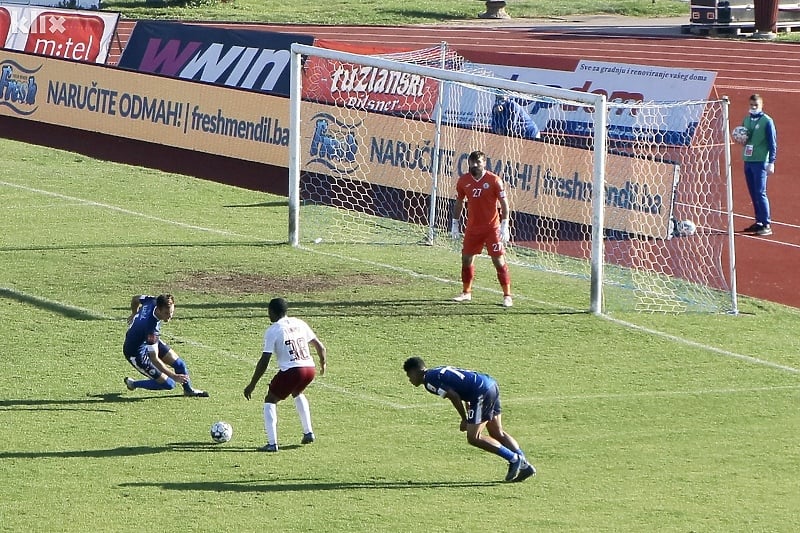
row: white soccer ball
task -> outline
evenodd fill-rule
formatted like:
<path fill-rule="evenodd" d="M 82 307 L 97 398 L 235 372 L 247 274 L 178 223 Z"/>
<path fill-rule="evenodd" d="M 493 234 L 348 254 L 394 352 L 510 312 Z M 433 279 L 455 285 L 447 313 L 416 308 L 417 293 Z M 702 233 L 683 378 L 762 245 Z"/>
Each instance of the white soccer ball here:
<path fill-rule="evenodd" d="M 696 224 L 690 220 L 684 220 L 679 223 L 679 231 L 680 235 L 685 236 L 690 236 L 695 234 L 697 230 Z"/>
<path fill-rule="evenodd" d="M 742 126 L 738 126 L 732 130 L 731 135 L 734 141 L 740 144 L 745 144 L 748 139 L 748 131 L 746 127 Z"/>
<path fill-rule="evenodd" d="M 226 422 L 222 421 L 218 421 L 211 425 L 210 433 L 212 440 L 217 443 L 223 443 L 227 442 L 231 440 L 233 434 L 233 430 L 231 425 Z"/>

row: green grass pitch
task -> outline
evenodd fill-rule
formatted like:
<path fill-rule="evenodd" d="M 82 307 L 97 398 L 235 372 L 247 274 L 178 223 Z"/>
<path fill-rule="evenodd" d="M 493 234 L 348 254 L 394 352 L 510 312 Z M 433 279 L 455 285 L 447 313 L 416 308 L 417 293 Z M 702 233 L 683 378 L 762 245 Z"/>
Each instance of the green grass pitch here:
<path fill-rule="evenodd" d="M 491 263 L 478 261 L 475 300 L 462 306 L 448 300 L 459 291 L 459 257 L 446 249 L 417 246 L 288 246 L 286 198 L 2 140 L 5 157 L 0 180 L 0 325 L 0 531 L 427 531 L 795 531 L 800 529 L 800 455 L 800 347 L 797 310 L 743 297 L 740 316 L 631 314 L 605 318 L 588 314 L 588 284 L 512 267 L 515 307 L 502 310 Z M 246 401 L 241 393 L 260 354 L 269 298 L 286 296 L 294 314 L 307 320 L 329 348 L 329 372 L 308 389 L 318 442 L 300 447 L 301 429 L 292 402 L 278 404 L 280 454 L 257 453 L 264 440 L 260 400 Z M 516 437 L 540 472 L 520 485 L 503 483 L 504 461 L 467 445 L 450 404 L 408 384 L 400 365 L 409 355 L 422 355 L 430 365 L 453 364 L 492 373 L 501 385 L 505 428 Z M 196 386 L 210 390 L 210 399 L 187 399 L 175 393 L 127 392 L 121 378 L 134 373 L 120 352 L 130 296 L 139 293 L 175 293 L 178 310 L 163 335 L 187 361 Z M 213 445 L 209 428 L 215 420 L 226 420 L 235 428 L 232 441 Z"/>

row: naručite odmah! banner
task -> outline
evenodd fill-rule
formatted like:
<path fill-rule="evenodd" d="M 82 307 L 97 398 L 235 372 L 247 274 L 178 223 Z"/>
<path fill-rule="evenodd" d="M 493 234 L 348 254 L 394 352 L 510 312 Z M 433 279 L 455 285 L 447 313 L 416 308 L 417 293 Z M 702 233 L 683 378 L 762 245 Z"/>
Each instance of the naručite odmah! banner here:
<path fill-rule="evenodd" d="M 106 60 L 119 17 L 119 13 L 96 12 L 14 5 L 0 5 L 0 39 L 4 49 L 23 51 L 46 56 L 57 57 L 85 62 L 104 64 Z"/>
<path fill-rule="evenodd" d="M 289 160 L 289 111 L 286 98 L 242 90 L 9 51 L 0 51 L 0 115 L 8 116 L 285 167 Z M 368 113 L 356 124 L 337 122 L 338 109 L 333 105 L 307 102 L 301 108 L 301 133 L 303 171 L 325 173 L 335 168 L 371 183 L 416 192 L 429 192 L 432 178 L 434 123 L 385 114 Z M 561 219 L 588 225 L 586 205 L 591 199 L 592 164 L 584 149 L 565 147 L 564 164 L 557 169 L 545 164 L 547 144 L 522 139 L 523 147 L 512 159 L 501 159 L 508 138 L 489 134 L 482 146 L 494 171 L 502 171 L 515 198 L 515 210 L 536 215 L 551 213 L 546 206 L 558 202 Z M 673 188 L 679 169 L 672 163 L 609 154 L 607 158 L 607 195 L 619 199 L 607 216 L 607 228 L 637 233 L 641 227 L 656 228 L 653 237 L 666 238 L 672 209 Z M 453 126 L 447 135 L 465 140 L 454 144 L 457 148 L 438 154 L 455 173 L 464 172 L 470 130 Z"/>

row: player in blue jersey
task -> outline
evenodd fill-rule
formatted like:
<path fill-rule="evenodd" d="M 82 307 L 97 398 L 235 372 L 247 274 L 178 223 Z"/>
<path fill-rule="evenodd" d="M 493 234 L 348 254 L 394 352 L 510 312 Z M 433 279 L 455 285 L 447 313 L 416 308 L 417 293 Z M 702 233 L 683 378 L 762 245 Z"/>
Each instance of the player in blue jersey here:
<path fill-rule="evenodd" d="M 411 384 L 415 386 L 424 385 L 428 392 L 450 400 L 461 418 L 460 430 L 466 432 L 469 444 L 500 456 L 509 462 L 506 480 L 520 482 L 536 474 L 536 470 L 527 460 L 515 439 L 503 429 L 501 421 L 501 408 L 499 388 L 495 380 L 489 375 L 450 366 L 441 366 L 428 369 L 421 357 L 411 357 L 406 360 L 403 367 Z M 484 428 L 488 430 L 489 436 L 482 435 Z"/>
<path fill-rule="evenodd" d="M 136 381 L 129 377 L 124 378 L 125 385 L 130 391 L 140 388 L 150 390 L 173 390 L 177 382 L 182 385 L 185 396 L 196 397 L 209 397 L 207 392 L 192 387 L 186 365 L 176 352 L 160 339 L 160 327 L 162 322 L 167 322 L 173 317 L 175 306 L 172 294 L 163 294 L 156 297 L 144 295 L 134 296 L 131 301 L 131 313 L 127 321 L 129 326 L 125 336 L 123 347 L 123 353 L 131 365 L 148 379 Z"/>
<path fill-rule="evenodd" d="M 498 95 L 492 108 L 491 119 L 491 129 L 493 133 L 513 137 L 528 139 L 540 139 L 540 129 L 522 104 L 515 100 L 505 95 Z"/>

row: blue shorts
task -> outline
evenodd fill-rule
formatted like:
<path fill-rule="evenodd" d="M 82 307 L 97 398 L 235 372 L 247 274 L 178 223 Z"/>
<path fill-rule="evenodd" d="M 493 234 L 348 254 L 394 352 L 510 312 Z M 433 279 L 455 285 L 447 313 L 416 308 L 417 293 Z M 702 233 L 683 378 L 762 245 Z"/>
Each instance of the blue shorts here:
<path fill-rule="evenodd" d="M 155 379 L 161 375 L 161 371 L 151 362 L 152 347 L 156 345 L 146 344 L 140 345 L 136 354 L 125 353 L 125 356 L 128 361 L 137 371 L 146 376 Z M 169 352 L 170 347 L 160 339 L 157 344 L 158 348 L 158 354 L 163 355 Z"/>
<path fill-rule="evenodd" d="M 501 413 L 501 406 L 499 388 L 496 383 L 486 392 L 474 401 L 468 402 L 467 419 L 467 424 L 479 424 L 491 421 L 495 417 Z"/>

